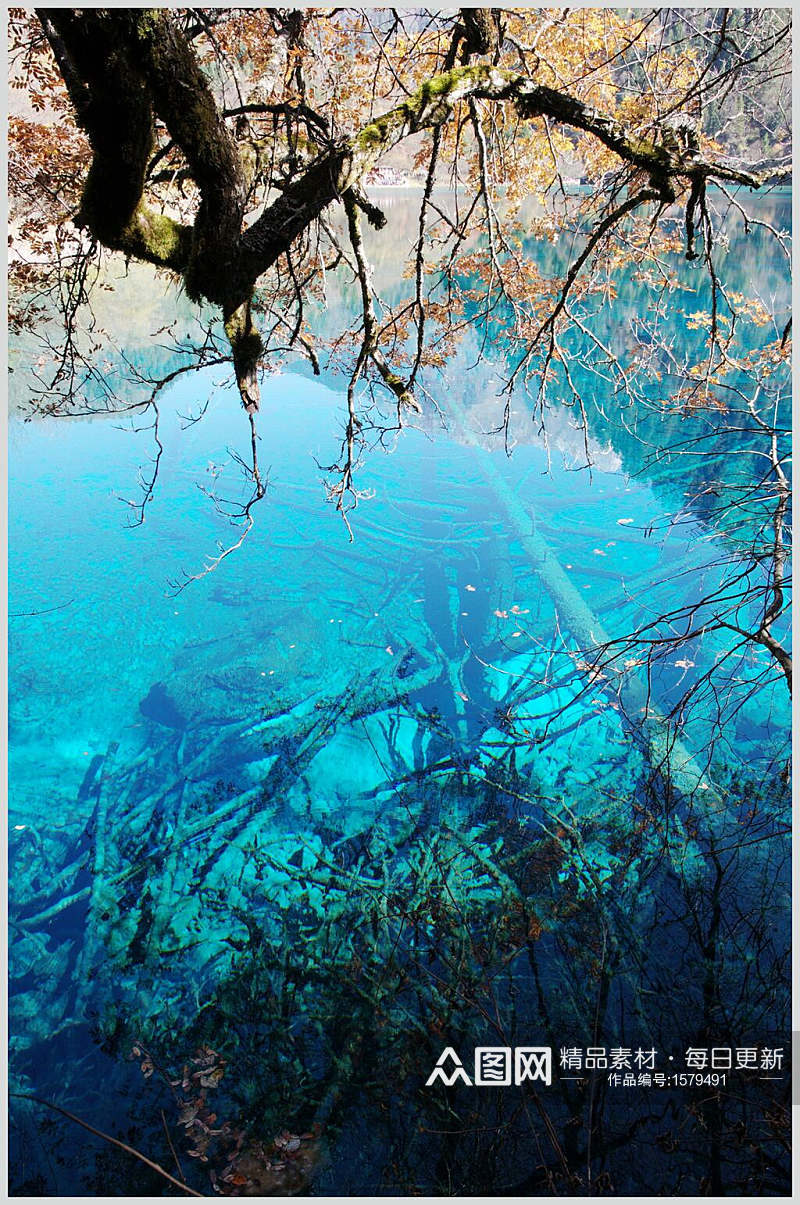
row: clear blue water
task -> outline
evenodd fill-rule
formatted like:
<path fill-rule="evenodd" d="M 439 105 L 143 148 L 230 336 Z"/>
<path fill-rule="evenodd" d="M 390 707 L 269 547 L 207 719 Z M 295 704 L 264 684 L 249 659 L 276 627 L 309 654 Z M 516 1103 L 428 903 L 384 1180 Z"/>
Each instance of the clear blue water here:
<path fill-rule="evenodd" d="M 750 645 L 722 663 L 718 688 L 703 684 L 731 647 L 730 633 L 713 631 L 645 669 L 642 647 L 628 646 L 622 696 L 593 671 L 569 618 L 577 606 L 613 640 L 714 589 L 732 552 L 699 507 L 687 506 L 685 466 L 656 474 L 625 430 L 596 419 L 593 473 L 580 470 L 583 439 L 568 412 L 552 414 L 549 456 L 526 418 L 512 458 L 484 431 L 500 349 L 478 366 L 468 345 L 435 386 L 450 427 L 403 430 L 390 454 L 371 453 L 356 483 L 370 494 L 351 516 L 354 541 L 324 496 L 320 466 L 336 459 L 344 414 L 340 384 L 288 373 L 267 380 L 259 431 L 270 486 L 242 548 L 178 594 L 170 583 L 197 571 L 233 533 L 204 490 L 242 497 L 235 452 L 246 455 L 248 430 L 225 378 L 206 372 L 177 382 L 163 398 L 160 477 L 143 526 L 126 528 L 124 498 L 137 498 L 136 471 L 152 453 L 149 436 L 106 418 L 10 425 L 10 1008 L 12 1088 L 49 1098 L 172 1166 L 159 1111 L 174 1122 L 176 1090 L 165 1083 L 205 1044 L 227 1063 L 208 1099 L 254 1143 L 319 1124 L 323 1153 L 313 1181 L 298 1172 L 301 1192 L 441 1191 L 445 1170 L 460 1167 L 460 1188 L 545 1193 L 587 1155 L 568 1118 L 601 1108 L 589 1089 L 565 1081 L 547 1103 L 567 1151 L 566 1166 L 549 1147 L 530 1172 L 531 1125 L 516 1093 L 451 1100 L 463 1137 L 441 1138 L 449 1114 L 423 1083 L 444 1045 L 657 1045 L 665 1059 L 691 1045 L 779 1045 L 785 1040 L 787 903 L 784 787 L 789 715 L 784 681 Z M 16 1191 L 44 1195 L 161 1192 L 164 1183 L 62 1120 L 18 1101 L 12 1129 Z M 605 1135 L 642 1134 L 599 1148 L 619 1191 L 637 1190 L 642 1149 L 654 1159 L 661 1191 L 695 1192 L 705 1170 L 704 1128 L 716 1126 L 724 1149 L 739 1105 L 686 1114 L 681 1173 L 657 1141 L 667 1100 L 601 1093 Z M 698 694 L 679 731 L 688 770 L 672 787 L 636 714 L 645 696 L 659 725 L 694 683 Z M 771 1152 L 770 1088 L 752 1081 L 749 1099 Z M 166 1072 L 144 1079 L 129 1053 L 138 1041 Z M 191 1183 L 208 1191 L 207 1167 L 184 1153 Z M 181 417 L 214 394 L 207 417 L 187 430 Z M 224 1169 L 232 1140 L 220 1137 L 210 1166 Z M 778 1153 L 764 1191 L 778 1191 L 784 1166 Z M 280 1170 L 262 1178 L 263 1191 L 287 1188 Z M 496 1135 L 487 1145 L 467 1137 L 478 1126 Z"/>

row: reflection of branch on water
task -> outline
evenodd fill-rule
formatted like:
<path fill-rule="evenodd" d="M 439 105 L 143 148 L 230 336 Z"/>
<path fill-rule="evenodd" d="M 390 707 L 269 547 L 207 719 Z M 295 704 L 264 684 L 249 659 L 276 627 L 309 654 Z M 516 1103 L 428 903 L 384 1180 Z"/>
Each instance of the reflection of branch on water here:
<path fill-rule="evenodd" d="M 76 600 L 72 599 L 67 602 L 48 608 L 26 611 L 8 612 L 8 619 L 37 616 L 56 612 L 65 609 L 70 606 Z"/>

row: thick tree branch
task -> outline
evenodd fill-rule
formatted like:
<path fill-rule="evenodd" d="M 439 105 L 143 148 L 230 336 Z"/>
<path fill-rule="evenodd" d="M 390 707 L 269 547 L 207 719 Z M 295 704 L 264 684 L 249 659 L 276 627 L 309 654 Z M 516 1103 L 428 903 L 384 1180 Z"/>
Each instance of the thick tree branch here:
<path fill-rule="evenodd" d="M 281 197 L 266 209 L 242 237 L 243 272 L 255 280 L 273 264 L 291 242 L 334 201 L 359 182 L 384 155 L 405 138 L 424 129 L 437 129 L 449 120 L 457 104 L 470 98 L 510 102 L 524 121 L 545 115 L 563 124 L 592 134 L 625 162 L 646 171 L 660 200 L 669 202 L 675 199 L 674 180 L 703 174 L 758 188 L 760 179 L 722 164 L 703 161 L 695 150 L 686 156 L 678 148 L 638 137 L 615 120 L 567 94 L 534 83 L 530 78 L 483 63 L 455 68 L 428 81 L 402 104 L 377 118 L 357 134 L 315 162 L 285 189 Z"/>
<path fill-rule="evenodd" d="M 133 10 L 126 10 L 117 18 L 127 29 L 127 38 L 137 51 L 137 59 L 157 113 L 185 157 L 202 198 L 194 223 L 191 259 L 183 273 L 189 296 L 206 299 L 232 309 L 245 300 L 232 273 L 232 253 L 241 232 L 246 200 L 246 182 L 236 147 L 219 111 L 206 78 L 189 43 L 168 14 L 162 10 Z"/>
<path fill-rule="evenodd" d="M 154 115 L 151 100 L 132 58 L 126 40 L 118 35 L 116 27 L 95 10 L 83 10 L 80 14 L 64 9 L 36 10 L 68 87 L 78 122 L 89 137 L 93 155 L 76 221 L 105 247 L 182 274 L 188 265 L 192 230 L 147 208 L 142 199 L 146 173 L 154 142 Z"/>

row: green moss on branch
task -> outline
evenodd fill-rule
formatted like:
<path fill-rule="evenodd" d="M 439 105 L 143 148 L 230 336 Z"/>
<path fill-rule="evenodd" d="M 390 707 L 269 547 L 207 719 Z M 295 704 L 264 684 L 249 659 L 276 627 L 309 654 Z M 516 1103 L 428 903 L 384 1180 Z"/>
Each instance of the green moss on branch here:
<path fill-rule="evenodd" d="M 181 275 L 188 264 L 192 245 L 192 231 L 190 227 L 182 225 L 166 215 L 156 213 L 140 203 L 131 221 L 123 230 L 120 239 L 120 249 L 130 256 L 173 271 Z"/>
<path fill-rule="evenodd" d="M 224 314 L 224 327 L 232 350 L 235 374 L 242 403 L 249 414 L 259 410 L 260 390 L 258 379 L 258 367 L 264 351 L 263 341 L 252 319 L 251 301 L 249 300 Z"/>

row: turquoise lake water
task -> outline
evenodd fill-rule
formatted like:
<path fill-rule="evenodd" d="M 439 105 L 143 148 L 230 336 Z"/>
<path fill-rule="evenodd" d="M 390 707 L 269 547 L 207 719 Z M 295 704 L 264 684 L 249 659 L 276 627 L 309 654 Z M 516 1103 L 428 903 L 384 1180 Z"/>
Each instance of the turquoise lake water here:
<path fill-rule="evenodd" d="M 240 501 L 248 432 L 238 401 L 219 369 L 180 379 L 161 399 L 162 460 L 144 525 L 127 528 L 125 511 L 153 449 L 150 434 L 108 417 L 10 424 L 10 1013 L 12 1090 L 48 1098 L 176 1171 L 164 1134 L 169 1122 L 189 1183 L 210 1192 L 208 1174 L 240 1173 L 263 1190 L 346 1195 L 413 1191 L 577 1192 L 594 1142 L 593 1176 L 608 1171 L 617 1193 L 643 1191 L 642 1157 L 660 1195 L 695 1193 L 707 1177 L 733 1191 L 740 1173 L 731 1135 L 744 1117 L 767 1153 L 742 1172 L 766 1194 L 785 1191 L 786 1163 L 776 1117 L 787 1080 L 746 1073 L 712 1105 L 683 1086 L 617 1088 L 561 1070 L 537 1098 L 552 1124 L 543 1128 L 523 1087 L 438 1091 L 425 1083 L 443 1048 L 527 1047 L 647 1049 L 682 1068 L 687 1047 L 770 1050 L 787 1046 L 788 847 L 787 843 L 789 703 L 784 680 L 765 652 L 713 623 L 715 591 L 736 576 L 750 533 L 724 531 L 708 511 L 708 482 L 758 437 L 735 414 L 714 417 L 714 470 L 680 458 L 650 463 L 651 434 L 667 445 L 709 429 L 710 416 L 642 420 L 644 447 L 611 414 L 590 417 L 591 474 L 573 411 L 553 409 L 546 448 L 518 395 L 513 456 L 488 433 L 504 354 L 469 340 L 431 387 L 445 422 L 429 416 L 368 456 L 356 483 L 369 494 L 350 516 L 354 540 L 325 498 L 321 468 L 337 459 L 345 409 L 341 380 L 288 372 L 266 379 L 259 428 L 269 487 L 244 545 L 205 577 L 175 589 L 236 535 L 207 494 Z M 12 1125 L 15 1192 L 26 1195 L 162 1193 L 163 1181 L 62 1118 L 16 1100 Z M 652 659 L 646 640 L 660 614 L 706 605 L 709 631 Z M 756 623 L 765 580 L 757 563 L 735 616 L 740 629 Z M 733 482 L 756 524 L 755 467 Z M 202 1068 L 214 1067 L 195 1121 L 184 1120 Z M 762 273 L 781 279 L 780 261 L 758 242 Z M 597 661 L 586 635 L 622 642 Z M 270 1142 L 283 1131 L 300 1136 L 289 1158 Z M 202 422 L 185 423 L 212 396 Z"/>

